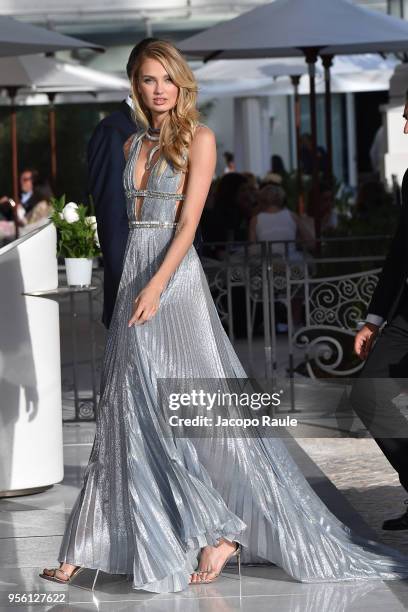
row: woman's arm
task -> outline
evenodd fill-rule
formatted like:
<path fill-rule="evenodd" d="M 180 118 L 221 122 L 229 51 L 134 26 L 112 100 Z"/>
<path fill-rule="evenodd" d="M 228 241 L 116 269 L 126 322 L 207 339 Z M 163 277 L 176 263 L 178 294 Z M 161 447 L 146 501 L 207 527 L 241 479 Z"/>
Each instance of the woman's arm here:
<path fill-rule="evenodd" d="M 197 127 L 189 149 L 189 168 L 186 195 L 174 237 L 162 263 L 159 268 L 145 287 L 136 298 L 134 312 L 128 324 L 129 328 L 133 323 L 143 323 L 157 312 L 160 297 L 170 278 L 181 262 L 193 243 L 196 230 L 204 207 L 216 166 L 216 140 L 213 131 L 207 127 Z"/>

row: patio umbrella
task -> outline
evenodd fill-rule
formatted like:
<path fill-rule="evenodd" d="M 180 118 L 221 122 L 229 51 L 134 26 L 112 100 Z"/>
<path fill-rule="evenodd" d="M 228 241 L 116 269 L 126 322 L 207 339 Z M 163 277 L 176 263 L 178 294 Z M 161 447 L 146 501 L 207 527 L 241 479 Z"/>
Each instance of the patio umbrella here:
<path fill-rule="evenodd" d="M 103 47 L 82 40 L 67 36 L 51 30 L 34 26 L 30 24 L 20 22 L 10 17 L 0 16 L 0 57 L 10 57 L 18 55 L 51 52 L 62 50 L 85 48 L 89 48 L 99 51 L 103 51 Z"/>
<path fill-rule="evenodd" d="M 56 94 L 60 92 L 89 92 L 119 90 L 124 92 L 129 89 L 128 81 L 118 77 L 80 65 L 61 61 L 54 58 L 37 55 L 29 55 L 10 58 L 0 58 L 0 87 L 7 89 L 12 102 L 11 126 L 13 185 L 13 196 L 18 198 L 17 139 L 16 104 L 16 97 L 18 93 L 28 94 L 33 91 L 47 94 L 49 105 L 49 120 L 51 163 L 51 175 L 54 186 L 57 174 L 56 141 L 56 126 L 55 107 L 54 103 Z"/>
<path fill-rule="evenodd" d="M 315 215 L 316 235 L 320 236 L 320 222 L 317 147 L 317 129 L 315 75 L 315 68 L 318 55 L 326 58 L 326 82 L 328 91 L 327 100 L 330 94 L 330 63 L 333 55 L 372 52 L 392 52 L 408 48 L 408 25 L 406 21 L 358 6 L 345 0 L 277 0 L 272 3 L 260 6 L 233 19 L 219 24 L 178 43 L 179 49 L 191 56 L 200 57 L 207 61 L 211 59 L 227 59 L 240 58 L 304 56 L 309 68 L 310 92 L 310 110 L 313 157 L 313 195 Z M 328 137 L 330 143 L 330 104 L 326 104 Z"/>

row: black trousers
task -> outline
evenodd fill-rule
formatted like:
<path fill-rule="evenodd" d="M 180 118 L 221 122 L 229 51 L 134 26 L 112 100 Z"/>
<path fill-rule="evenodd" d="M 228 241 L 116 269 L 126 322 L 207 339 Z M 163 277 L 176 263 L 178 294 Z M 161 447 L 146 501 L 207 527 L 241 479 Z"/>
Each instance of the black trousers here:
<path fill-rule="evenodd" d="M 403 292 L 398 306 L 392 319 L 385 327 L 368 357 L 360 374 L 353 385 L 350 398 L 354 410 L 374 438 L 378 445 L 398 474 L 401 485 L 408 491 L 408 423 L 392 400 L 404 390 L 408 392 L 408 286 Z"/>

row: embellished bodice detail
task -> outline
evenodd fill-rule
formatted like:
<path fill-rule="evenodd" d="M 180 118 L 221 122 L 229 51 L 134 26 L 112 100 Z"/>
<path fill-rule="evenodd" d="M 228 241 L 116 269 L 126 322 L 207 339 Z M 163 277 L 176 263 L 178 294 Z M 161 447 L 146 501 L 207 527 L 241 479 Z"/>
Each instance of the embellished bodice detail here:
<path fill-rule="evenodd" d="M 124 187 L 127 203 L 127 211 L 130 229 L 139 226 L 159 227 L 162 222 L 166 226 L 175 225 L 175 217 L 177 209 L 177 201 L 185 199 L 185 195 L 178 192 L 182 177 L 182 172 L 174 169 L 171 163 L 166 160 L 164 171 L 159 175 L 158 171 L 163 156 L 159 156 L 156 162 L 151 165 L 146 187 L 141 190 L 135 183 L 135 167 L 142 146 L 145 129 L 140 127 L 136 132 L 130 146 L 129 153 L 124 172 Z M 140 219 L 136 219 L 136 201 L 139 196 L 143 196 L 140 207 Z"/>

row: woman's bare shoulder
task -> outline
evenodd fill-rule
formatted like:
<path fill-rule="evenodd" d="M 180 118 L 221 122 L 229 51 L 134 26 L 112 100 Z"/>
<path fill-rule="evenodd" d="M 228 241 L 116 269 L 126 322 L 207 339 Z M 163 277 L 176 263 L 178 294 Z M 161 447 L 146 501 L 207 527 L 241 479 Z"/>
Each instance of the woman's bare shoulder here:
<path fill-rule="evenodd" d="M 210 128 L 204 124 L 200 123 L 196 126 L 192 143 L 193 148 L 198 148 L 205 147 L 211 144 L 215 145 L 216 139 L 214 131 Z"/>
<path fill-rule="evenodd" d="M 215 137 L 214 131 L 206 125 L 203 123 L 198 123 L 195 130 L 195 135 L 197 134 Z"/>

